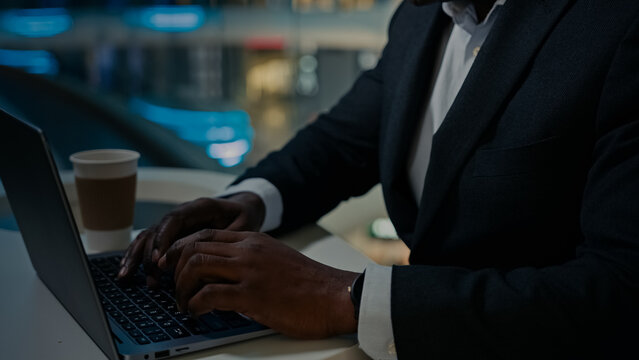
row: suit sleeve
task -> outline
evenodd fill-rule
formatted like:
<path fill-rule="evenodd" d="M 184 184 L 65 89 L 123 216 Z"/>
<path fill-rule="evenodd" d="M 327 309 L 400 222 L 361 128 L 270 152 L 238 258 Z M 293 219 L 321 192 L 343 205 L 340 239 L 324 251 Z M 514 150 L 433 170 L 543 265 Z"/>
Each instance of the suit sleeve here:
<path fill-rule="evenodd" d="M 575 259 L 560 265 L 543 268 L 519 268 L 507 271 L 492 269 L 473 271 L 465 268 L 415 265 L 394 267 L 392 278 L 392 320 L 399 358 L 439 359 L 443 358 L 460 359 L 565 359 L 592 358 L 629 359 L 639 357 L 639 198 L 639 72 L 639 22 L 635 22 L 618 48 L 606 78 L 597 115 L 597 138 L 582 202 L 580 220 L 584 241 L 577 247 Z"/>

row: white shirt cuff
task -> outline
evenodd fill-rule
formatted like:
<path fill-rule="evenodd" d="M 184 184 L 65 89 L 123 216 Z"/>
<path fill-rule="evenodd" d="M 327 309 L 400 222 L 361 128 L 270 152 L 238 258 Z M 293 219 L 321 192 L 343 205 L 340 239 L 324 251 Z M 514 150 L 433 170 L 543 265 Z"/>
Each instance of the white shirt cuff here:
<path fill-rule="evenodd" d="M 394 340 L 391 317 L 391 295 L 392 267 L 373 264 L 367 266 L 363 285 L 358 324 L 358 338 L 361 349 L 368 355 L 374 359 L 389 360 L 393 360 L 397 359 Z"/>
<path fill-rule="evenodd" d="M 250 192 L 259 196 L 263 201 L 265 208 L 265 217 L 260 230 L 262 232 L 273 230 L 280 226 L 283 210 L 282 198 L 280 192 L 272 183 L 265 179 L 261 178 L 250 178 L 242 181 L 238 184 L 230 186 L 223 192 L 216 196 L 221 197 L 227 197 L 234 194 L 242 192 Z"/>

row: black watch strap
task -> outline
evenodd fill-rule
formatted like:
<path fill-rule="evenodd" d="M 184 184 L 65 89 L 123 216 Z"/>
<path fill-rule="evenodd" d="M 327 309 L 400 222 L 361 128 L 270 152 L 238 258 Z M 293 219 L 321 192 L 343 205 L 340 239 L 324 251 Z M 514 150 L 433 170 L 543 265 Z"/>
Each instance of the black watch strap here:
<path fill-rule="evenodd" d="M 365 275 L 365 271 L 359 275 L 353 282 L 351 286 L 350 297 L 354 307 L 354 313 L 355 319 L 359 319 L 359 314 L 362 295 L 363 290 L 363 286 Z"/>

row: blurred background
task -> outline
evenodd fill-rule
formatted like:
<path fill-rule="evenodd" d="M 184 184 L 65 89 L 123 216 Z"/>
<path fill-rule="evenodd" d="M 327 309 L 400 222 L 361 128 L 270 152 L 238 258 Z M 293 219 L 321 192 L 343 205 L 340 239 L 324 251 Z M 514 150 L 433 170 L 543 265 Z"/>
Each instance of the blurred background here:
<path fill-rule="evenodd" d="M 163 166 L 203 169 L 238 174 L 284 144 L 303 126 L 331 107 L 348 89 L 360 72 L 374 67 L 385 43 L 387 26 L 398 0 L 11 0 L 0 2 L 0 106 L 42 128 L 48 136 L 57 164 L 62 171 L 72 169 L 67 157 L 73 152 L 93 148 L 130 148 L 141 152 L 141 166 Z M 386 260 L 387 246 L 377 250 L 367 241 L 372 217 L 385 215 L 379 189 L 358 207 L 368 209 L 366 218 L 354 219 L 336 215 L 327 227 L 368 251 L 381 252 L 376 261 L 383 263 L 397 263 L 397 255 Z"/>

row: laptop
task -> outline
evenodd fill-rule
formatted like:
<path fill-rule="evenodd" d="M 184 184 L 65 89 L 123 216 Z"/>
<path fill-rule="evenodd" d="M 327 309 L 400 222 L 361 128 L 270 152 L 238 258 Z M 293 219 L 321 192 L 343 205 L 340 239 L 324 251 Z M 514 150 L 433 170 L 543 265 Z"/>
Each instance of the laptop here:
<path fill-rule="evenodd" d="M 40 129 L 7 113 L 0 108 L 0 174 L 11 208 L 16 219 L 33 266 L 42 281 L 109 359 L 161 359 L 275 333 L 274 331 L 238 313 L 214 311 L 194 319 L 178 311 L 174 299 L 174 287 L 170 276 L 163 276 L 160 287 L 153 289 L 146 287 L 142 270 L 135 275 L 132 283 L 122 284 L 115 280 L 122 252 L 112 252 L 87 256 L 47 142 L 43 133 Z"/>

